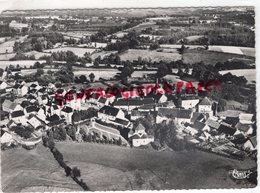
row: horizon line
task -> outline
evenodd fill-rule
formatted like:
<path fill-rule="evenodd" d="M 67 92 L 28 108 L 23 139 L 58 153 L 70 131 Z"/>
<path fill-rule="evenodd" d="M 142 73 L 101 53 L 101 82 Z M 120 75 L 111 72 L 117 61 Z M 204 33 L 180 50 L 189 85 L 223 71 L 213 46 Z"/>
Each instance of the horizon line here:
<path fill-rule="evenodd" d="M 249 8 L 255 8 L 255 6 L 253 5 L 237 5 L 235 6 L 228 5 L 224 6 L 179 6 L 175 7 L 171 6 L 167 6 L 163 7 L 164 6 L 158 7 L 102 7 L 104 8 L 99 7 L 95 7 L 77 8 L 51 8 L 43 9 L 39 8 L 33 9 L 10 9 L 2 10 L 2 12 L 11 11 L 36 11 L 61 10 L 83 10 L 92 9 L 103 10 L 122 9 L 164 9 L 181 8 L 232 8 L 242 8 L 240 7 Z"/>

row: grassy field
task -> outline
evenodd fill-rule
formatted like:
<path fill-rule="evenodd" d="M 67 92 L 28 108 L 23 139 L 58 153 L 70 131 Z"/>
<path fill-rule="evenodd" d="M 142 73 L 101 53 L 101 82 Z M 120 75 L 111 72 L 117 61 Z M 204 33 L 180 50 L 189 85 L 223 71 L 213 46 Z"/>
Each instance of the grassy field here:
<path fill-rule="evenodd" d="M 192 49 L 186 49 L 183 55 L 183 59 L 185 63 L 189 63 L 191 64 L 203 61 L 206 64 L 214 65 L 218 62 L 224 62 L 232 58 L 238 58 L 238 56 L 241 58 L 245 58 L 252 59 L 253 61 L 253 57 L 231 53 L 220 52 L 216 51 L 201 50 L 193 49 L 196 47 L 193 46 L 189 47 L 192 48 Z M 176 48 L 171 48 L 165 47 L 163 51 L 164 52 L 158 52 L 154 50 L 153 51 L 149 50 L 142 50 L 130 49 L 122 54 L 120 56 L 122 61 L 123 60 L 127 60 L 131 61 L 136 60 L 140 57 L 147 60 L 151 59 L 151 61 L 161 61 L 159 60 L 168 61 L 172 61 L 181 60 L 181 55 L 175 49 L 181 46 L 177 45 Z"/>
<path fill-rule="evenodd" d="M 196 63 L 202 61 L 206 64 L 210 65 L 214 65 L 218 62 L 220 62 L 222 63 L 230 59 L 234 58 L 238 58 L 238 55 L 236 54 L 227 53 L 214 51 L 201 50 L 189 49 L 190 50 L 186 50 L 183 55 L 184 61 L 185 63 L 189 63 L 191 64 Z M 252 57 L 242 56 L 241 54 L 240 58 L 249 58 L 253 60 L 253 58 Z"/>
<path fill-rule="evenodd" d="M 43 56 L 49 56 L 52 54 L 48 53 L 33 51 L 29 51 L 31 52 L 26 52 L 25 55 L 29 56 L 34 55 L 36 60 L 37 59 L 38 59 Z"/>
<path fill-rule="evenodd" d="M 54 52 L 63 51 L 70 51 L 74 52 L 77 56 L 82 57 L 83 57 L 86 52 L 87 52 L 91 53 L 95 51 L 95 49 L 91 48 L 86 48 L 70 47 L 60 47 L 62 48 L 57 48 L 44 50 L 44 52 L 50 53 Z"/>
<path fill-rule="evenodd" d="M 255 57 L 255 48 L 242 47 L 230 46 L 209 46 L 209 51 L 221 52 L 225 53 L 241 55 L 252 57 Z M 163 48 L 174 49 L 179 48 L 182 46 L 180 45 L 162 44 L 163 45 L 159 45 Z M 190 48 L 193 49 L 199 48 L 203 48 L 203 46 L 199 45 L 185 45 L 185 46 Z"/>
<path fill-rule="evenodd" d="M 15 55 L 15 53 L 6 53 L 8 54 L 4 53 L 6 54 L 0 54 L 0 60 L 8 60 L 14 57 Z"/>
<path fill-rule="evenodd" d="M 113 78 L 116 74 L 120 72 L 119 70 L 115 69 L 107 69 L 97 68 L 99 69 L 95 68 L 79 68 L 75 67 L 74 70 L 74 76 L 86 75 L 89 80 L 89 76 L 92 72 L 95 76 L 95 80 L 98 80 L 100 78 Z"/>
<path fill-rule="evenodd" d="M 236 70 L 228 70 L 220 71 L 220 75 L 221 73 L 222 75 L 230 72 L 232 74 L 238 76 L 244 76 L 247 80 L 249 82 L 256 81 L 256 69 L 240 69 Z"/>
<path fill-rule="evenodd" d="M 22 67 L 26 66 L 28 69 L 31 65 L 32 67 L 37 61 L 41 63 L 45 62 L 45 60 L 21 60 L 17 61 L 0 61 L 0 68 L 6 69 L 5 68 L 10 65 L 14 65 L 16 68 L 16 66 L 18 63 L 20 67 Z"/>
<path fill-rule="evenodd" d="M 40 144 L 36 149 L 32 150 L 26 150 L 21 148 L 17 149 L 12 149 L 4 151 L 1 151 L 1 183 L 3 192 L 19 192 L 23 191 L 27 192 L 60 191 L 78 191 L 83 190 L 70 178 L 66 177 L 64 171 L 58 164 L 49 150 L 44 147 Z"/>
<path fill-rule="evenodd" d="M 162 152 L 158 152 L 151 150 L 145 150 L 125 148 L 121 147 L 86 143 L 69 143 L 61 142 L 56 144 L 56 147 L 63 153 L 64 159 L 71 166 L 77 166 L 81 171 L 81 176 L 92 191 L 119 190 L 172 189 L 205 188 L 238 188 L 245 187 L 245 185 L 237 184 L 230 179 L 228 175 L 228 171 L 235 168 L 238 169 L 250 168 L 256 165 L 252 160 L 240 161 L 233 160 L 212 154 L 199 151 L 179 152 L 172 152 L 168 151 Z"/>
<path fill-rule="evenodd" d="M 177 53 L 170 53 L 162 52 L 158 52 L 154 50 L 153 51 L 149 50 L 143 50 L 129 49 L 129 50 L 120 55 L 121 60 L 127 60 L 131 61 L 136 60 L 139 58 L 137 57 L 142 57 L 143 59 L 147 59 L 147 60 L 151 59 L 153 61 L 162 61 L 160 60 L 167 61 L 174 61 L 179 60 L 181 59 L 181 55 Z"/>

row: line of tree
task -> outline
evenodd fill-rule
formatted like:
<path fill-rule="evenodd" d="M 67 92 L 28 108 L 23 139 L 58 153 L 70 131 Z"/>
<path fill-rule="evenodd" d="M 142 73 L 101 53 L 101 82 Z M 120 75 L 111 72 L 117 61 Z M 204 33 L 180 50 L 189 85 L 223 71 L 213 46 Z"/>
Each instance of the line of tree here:
<path fill-rule="evenodd" d="M 83 190 L 88 191 L 90 190 L 86 183 L 81 179 L 80 180 L 77 178 L 81 177 L 81 170 L 76 167 L 74 167 L 72 168 L 67 165 L 64 160 L 63 154 L 55 147 L 55 143 L 51 133 L 48 133 L 48 136 L 43 137 L 43 145 L 48 148 L 49 148 L 53 155 L 56 160 L 59 164 L 64 170 L 64 173 L 65 171 L 67 177 L 69 176 L 79 185 L 80 185 Z"/>

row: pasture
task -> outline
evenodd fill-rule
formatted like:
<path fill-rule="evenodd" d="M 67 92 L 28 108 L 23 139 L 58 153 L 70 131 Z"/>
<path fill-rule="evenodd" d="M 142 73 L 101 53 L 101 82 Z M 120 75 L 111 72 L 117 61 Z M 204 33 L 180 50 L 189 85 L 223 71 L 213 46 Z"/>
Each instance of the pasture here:
<path fill-rule="evenodd" d="M 208 153 L 202 152 L 197 150 L 193 151 L 185 151 L 181 152 L 169 151 L 158 152 L 153 150 L 145 150 L 108 145 L 104 145 L 87 143 L 74 143 L 60 142 L 55 145 L 64 156 L 64 160 L 71 166 L 77 166 L 81 171 L 81 175 L 83 179 L 92 191 L 121 190 L 145 190 L 168 189 L 211 188 L 241 188 L 247 185 L 237 184 L 230 179 L 228 175 L 228 171 L 235 168 L 238 169 L 254 167 L 256 164 L 253 160 L 239 161 L 233 160 Z"/>
<path fill-rule="evenodd" d="M 220 71 L 220 74 L 224 75 L 223 74 L 231 73 L 233 75 L 239 76 L 243 76 L 248 80 L 246 81 L 253 83 L 251 82 L 256 81 L 256 69 L 238 69 L 234 70 L 228 70 Z"/>
<path fill-rule="evenodd" d="M 120 55 L 121 60 L 127 61 L 126 60 L 132 61 L 135 60 L 137 60 L 139 56 L 140 57 L 143 59 L 147 59 L 149 61 L 151 58 L 151 61 L 162 61 L 160 60 L 167 61 L 174 61 L 179 60 L 181 59 L 181 55 L 177 53 L 158 52 L 155 50 L 144 50 L 130 49 Z"/>
<path fill-rule="evenodd" d="M 44 52 L 49 53 L 51 53 L 61 51 L 71 51 L 75 54 L 80 57 L 83 57 L 86 52 L 89 52 L 90 54 L 94 52 L 96 50 L 93 48 L 87 48 L 71 47 L 62 47 L 60 48 L 48 49 L 44 50 Z"/>
<path fill-rule="evenodd" d="M 44 60 L 19 60 L 15 61 L 0 61 L 0 68 L 4 68 L 3 69 L 9 66 L 10 65 L 12 65 L 16 67 L 17 64 L 19 64 L 19 66 L 23 68 L 24 67 L 26 66 L 26 68 L 30 68 L 29 67 L 34 65 L 35 63 L 35 62 L 39 61 L 37 62 L 43 63 L 46 61 Z"/>
<path fill-rule="evenodd" d="M 29 151 L 22 148 L 14 149 L 10 149 L 5 151 L 1 151 L 1 174 L 2 176 L 1 181 L 2 191 L 5 192 L 42 192 L 46 191 L 50 192 L 55 191 L 78 191 L 82 190 L 72 179 L 66 176 L 64 170 L 62 169 L 54 158 L 51 152 L 40 144 L 35 149 Z"/>
<path fill-rule="evenodd" d="M 247 56 L 251 57 L 255 57 L 255 48 L 244 47 L 228 46 L 220 46 L 212 45 L 207 49 L 210 51 L 220 52 L 234 54 Z M 181 47 L 181 45 L 167 44 L 163 44 L 159 46 L 162 48 L 167 48 L 176 49 Z M 190 48 L 191 49 L 203 48 L 201 49 L 205 48 L 204 47 L 200 45 L 185 45 L 185 46 Z"/>
<path fill-rule="evenodd" d="M 95 80 L 98 80 L 100 78 L 108 79 L 112 78 L 118 73 L 120 73 L 120 71 L 116 69 L 110 69 L 94 68 L 80 68 L 74 67 L 74 76 L 78 76 L 83 75 L 87 76 L 88 80 L 89 78 L 89 76 L 92 72 L 95 76 Z"/>

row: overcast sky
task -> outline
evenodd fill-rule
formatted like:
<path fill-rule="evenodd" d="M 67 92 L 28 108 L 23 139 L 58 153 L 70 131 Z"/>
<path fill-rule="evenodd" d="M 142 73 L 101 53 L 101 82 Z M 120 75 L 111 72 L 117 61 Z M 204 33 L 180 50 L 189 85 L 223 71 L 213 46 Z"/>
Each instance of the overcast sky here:
<path fill-rule="evenodd" d="M 53 9 L 58 8 L 56 9 L 71 8 L 111 8 L 116 7 L 114 8 L 123 7 L 167 7 L 196 6 L 219 6 L 223 5 L 224 6 L 253 5 L 258 1 L 256 0 L 0 0 L 0 11 L 8 9 Z"/>

